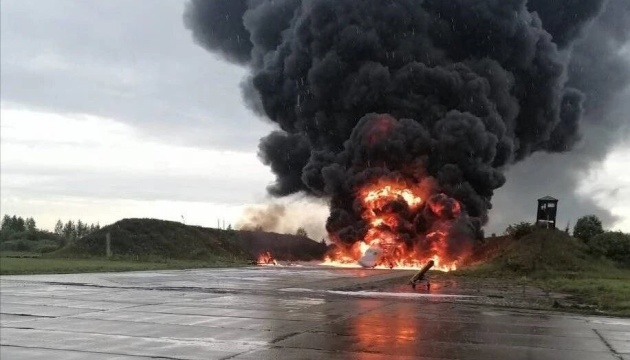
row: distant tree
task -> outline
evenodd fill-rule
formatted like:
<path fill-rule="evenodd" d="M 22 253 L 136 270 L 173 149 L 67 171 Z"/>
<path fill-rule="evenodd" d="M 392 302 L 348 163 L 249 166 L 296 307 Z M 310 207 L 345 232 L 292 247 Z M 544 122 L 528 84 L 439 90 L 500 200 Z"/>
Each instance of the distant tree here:
<path fill-rule="evenodd" d="M 20 217 L 19 216 L 16 225 L 16 230 L 22 232 L 26 231 L 26 222 L 24 218 Z"/>
<path fill-rule="evenodd" d="M 515 239 L 519 239 L 525 236 L 534 232 L 535 230 L 535 225 L 525 222 L 521 222 L 516 224 L 512 224 L 507 227 L 504 234 L 511 236 Z"/>
<path fill-rule="evenodd" d="M 14 214 L 11 218 L 10 225 L 10 229 L 14 231 L 17 231 L 18 223 L 18 217 L 15 215 Z"/>
<path fill-rule="evenodd" d="M 89 233 L 89 229 L 87 224 L 83 222 L 79 219 L 76 223 L 76 233 L 75 238 L 80 238 L 88 234 Z"/>
<path fill-rule="evenodd" d="M 588 215 L 582 217 L 578 219 L 574 227 L 573 232 L 573 236 L 587 242 L 597 235 L 604 233 L 603 227 L 600 219 L 595 215 Z"/>
<path fill-rule="evenodd" d="M 25 225 L 25 221 L 22 217 L 18 217 L 14 215 L 12 218 L 12 230 L 18 232 L 24 232 L 26 229 Z"/>
<path fill-rule="evenodd" d="M 595 236 L 586 242 L 590 252 L 594 255 L 599 256 L 604 256 L 630 267 L 630 234 L 626 234 L 618 231 L 619 232 L 606 232 Z"/>
<path fill-rule="evenodd" d="M 63 230 L 64 226 L 61 220 L 59 219 L 56 223 L 54 228 L 54 232 L 57 236 L 62 237 L 63 237 Z"/>
<path fill-rule="evenodd" d="M 97 231 L 100 230 L 100 225 L 98 222 L 95 224 L 93 223 L 89 225 L 88 233 L 92 233 Z"/>
<path fill-rule="evenodd" d="M 299 227 L 296 232 L 296 235 L 299 236 L 304 237 L 308 237 L 308 233 L 307 232 L 303 227 Z"/>
<path fill-rule="evenodd" d="M 79 219 L 75 222 L 75 236 L 78 238 L 82 235 L 83 231 L 83 226 L 84 226 L 83 222 Z"/>
<path fill-rule="evenodd" d="M 63 236 L 66 240 L 70 241 L 74 239 L 74 234 L 75 236 L 76 230 L 75 225 L 72 220 L 70 220 L 64 225 L 63 230 Z"/>
<path fill-rule="evenodd" d="M 2 218 L 1 230 L 4 231 L 12 230 L 12 217 L 8 215 L 4 215 L 3 220 Z"/>
<path fill-rule="evenodd" d="M 322 245 L 326 245 L 326 243 L 325 238 L 322 238 L 320 242 Z"/>
<path fill-rule="evenodd" d="M 567 234 L 571 233 L 570 232 L 570 222 L 567 222 L 567 224 L 564 231 Z"/>
<path fill-rule="evenodd" d="M 26 230 L 31 233 L 36 231 L 37 229 L 35 220 L 31 217 L 30 217 L 26 219 L 25 224 Z"/>
<path fill-rule="evenodd" d="M 229 223 L 226 229 L 226 230 L 231 231 L 233 230 L 231 223 L 230 225 Z"/>
<path fill-rule="evenodd" d="M 86 226 L 80 219 L 76 221 L 75 225 L 75 229 L 76 233 L 75 238 L 81 238 L 84 234 L 85 231 L 84 228 Z"/>
<path fill-rule="evenodd" d="M 262 225 L 258 225 L 253 229 L 256 231 L 260 232 L 264 231 L 263 227 Z"/>

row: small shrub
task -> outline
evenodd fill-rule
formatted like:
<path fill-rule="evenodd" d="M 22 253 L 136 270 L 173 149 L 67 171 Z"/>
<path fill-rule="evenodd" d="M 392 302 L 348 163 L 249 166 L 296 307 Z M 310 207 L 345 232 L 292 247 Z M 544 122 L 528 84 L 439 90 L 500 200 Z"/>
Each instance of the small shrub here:
<path fill-rule="evenodd" d="M 1 243 L 0 244 L 0 251 L 17 251 L 17 241 L 12 240 L 8 240 Z"/>
<path fill-rule="evenodd" d="M 505 233 L 515 239 L 519 239 L 523 237 L 533 233 L 536 229 L 535 225 L 525 222 L 520 222 L 520 223 L 509 225 L 506 230 Z"/>
<path fill-rule="evenodd" d="M 596 215 L 588 215 L 582 217 L 578 219 L 574 227 L 573 236 L 586 242 L 587 242 L 594 237 L 600 234 L 603 234 L 604 232 L 601 221 Z"/>
<path fill-rule="evenodd" d="M 191 253 L 191 259 L 200 260 L 205 260 L 209 258 L 210 256 L 210 252 L 205 248 L 201 248 L 197 249 L 194 249 Z"/>
<path fill-rule="evenodd" d="M 604 256 L 623 264 L 626 266 L 630 266 L 630 234 L 626 234 L 621 232 L 607 232 L 595 236 L 586 242 L 590 253 L 596 256 Z"/>
<path fill-rule="evenodd" d="M 60 245 L 56 242 L 52 240 L 41 240 L 37 242 L 31 247 L 31 251 L 39 253 L 47 253 L 52 252 L 59 249 Z"/>
<path fill-rule="evenodd" d="M 4 229 L 6 230 L 0 230 L 0 242 L 4 242 L 9 241 L 13 239 L 14 233 L 13 231 L 9 229 Z"/>
<path fill-rule="evenodd" d="M 16 247 L 16 251 L 31 251 L 31 247 L 29 243 L 27 241 L 21 240 L 19 241 L 17 241 Z"/>

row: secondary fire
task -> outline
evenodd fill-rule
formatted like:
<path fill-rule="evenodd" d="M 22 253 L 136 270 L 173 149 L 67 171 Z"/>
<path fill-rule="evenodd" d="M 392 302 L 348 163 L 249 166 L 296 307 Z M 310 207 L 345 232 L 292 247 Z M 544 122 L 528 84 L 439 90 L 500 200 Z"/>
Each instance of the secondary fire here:
<path fill-rule="evenodd" d="M 277 261 L 275 259 L 268 250 L 267 252 L 262 253 L 258 256 L 257 263 L 259 265 L 277 265 Z"/>
<path fill-rule="evenodd" d="M 458 249 L 457 254 L 453 254 L 448 245 L 449 237 L 453 236 L 451 230 L 454 223 L 461 215 L 461 206 L 457 201 L 443 194 L 435 193 L 429 180 L 416 184 L 403 181 L 387 180 L 382 179 L 362 187 L 355 193 L 362 207 L 361 216 L 367 227 L 364 237 L 351 245 L 345 245 L 335 239 L 335 234 L 330 234 L 337 247 L 329 252 L 325 258 L 324 265 L 351 267 L 360 264 L 365 267 L 408 269 L 419 269 L 425 264 L 432 260 L 437 271 L 455 271 L 468 251 Z M 425 222 L 430 219 L 429 231 L 419 233 L 417 229 L 419 220 Z M 373 260 L 361 261 L 371 256 Z"/>

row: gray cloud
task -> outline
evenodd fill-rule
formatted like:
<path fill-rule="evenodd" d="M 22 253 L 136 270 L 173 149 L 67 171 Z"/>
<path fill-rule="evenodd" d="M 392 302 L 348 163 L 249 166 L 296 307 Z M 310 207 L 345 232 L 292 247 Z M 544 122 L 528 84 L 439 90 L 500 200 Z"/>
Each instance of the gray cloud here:
<path fill-rule="evenodd" d="M 94 199 L 117 199 L 147 201 L 165 200 L 177 201 L 219 203 L 227 205 L 242 205 L 253 192 L 242 189 L 260 189 L 259 196 L 263 196 L 265 182 L 260 180 L 230 176 L 223 176 L 219 171 L 214 175 L 182 175 L 174 173 L 157 174 L 153 173 L 146 173 L 134 174 L 119 172 L 89 170 L 48 168 L 14 167 L 2 166 L 2 175 L 3 179 L 2 190 L 4 196 L 43 200 L 64 196 L 89 198 Z M 8 178 L 29 180 L 22 183 L 16 181 L 6 182 Z"/>
<path fill-rule="evenodd" d="M 270 126 L 259 120 L 242 105 L 239 83 L 245 70 L 213 58 L 193 43 L 181 20 L 185 3 L 179 1 L 157 0 L 121 0 L 90 2 L 72 0 L 48 1 L 26 0 L 2 1 L 1 22 L 1 101 L 32 109 L 68 113 L 86 113 L 108 117 L 131 124 L 147 135 L 158 137 L 172 143 L 176 142 L 206 147 L 254 150 L 261 135 L 269 131 Z"/>

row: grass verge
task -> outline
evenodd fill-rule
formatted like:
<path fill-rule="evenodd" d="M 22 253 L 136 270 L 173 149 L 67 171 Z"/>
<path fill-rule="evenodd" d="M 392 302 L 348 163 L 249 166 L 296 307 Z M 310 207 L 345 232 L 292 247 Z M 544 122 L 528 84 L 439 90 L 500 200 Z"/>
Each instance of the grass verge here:
<path fill-rule="evenodd" d="M 556 309 L 574 311 L 593 314 L 602 314 L 616 316 L 630 317 L 630 269 L 619 268 L 606 261 L 601 261 L 592 264 L 589 268 L 582 271 L 562 271 L 542 270 L 526 274 L 502 269 L 494 264 L 489 264 L 458 271 L 451 274 L 458 276 L 468 276 L 472 277 L 505 279 L 514 284 L 535 286 L 550 292 L 569 295 L 569 303 L 557 302 L 553 304 Z"/>
<path fill-rule="evenodd" d="M 151 270 L 182 269 L 224 267 L 244 266 L 247 263 L 243 261 L 233 261 L 229 259 L 220 258 L 209 260 L 165 260 L 141 261 L 126 259 L 82 258 L 58 258 L 38 257 L 31 254 L 7 253 L 9 254 L 2 253 L 0 256 L 0 275 L 71 273 L 104 272 L 136 271 Z"/>
<path fill-rule="evenodd" d="M 611 269 L 612 274 L 592 274 L 586 273 L 576 274 L 557 274 L 539 279 L 533 279 L 534 283 L 542 288 L 550 291 L 571 294 L 573 298 L 583 304 L 590 305 L 595 312 L 621 316 L 630 317 L 630 270 Z"/>

